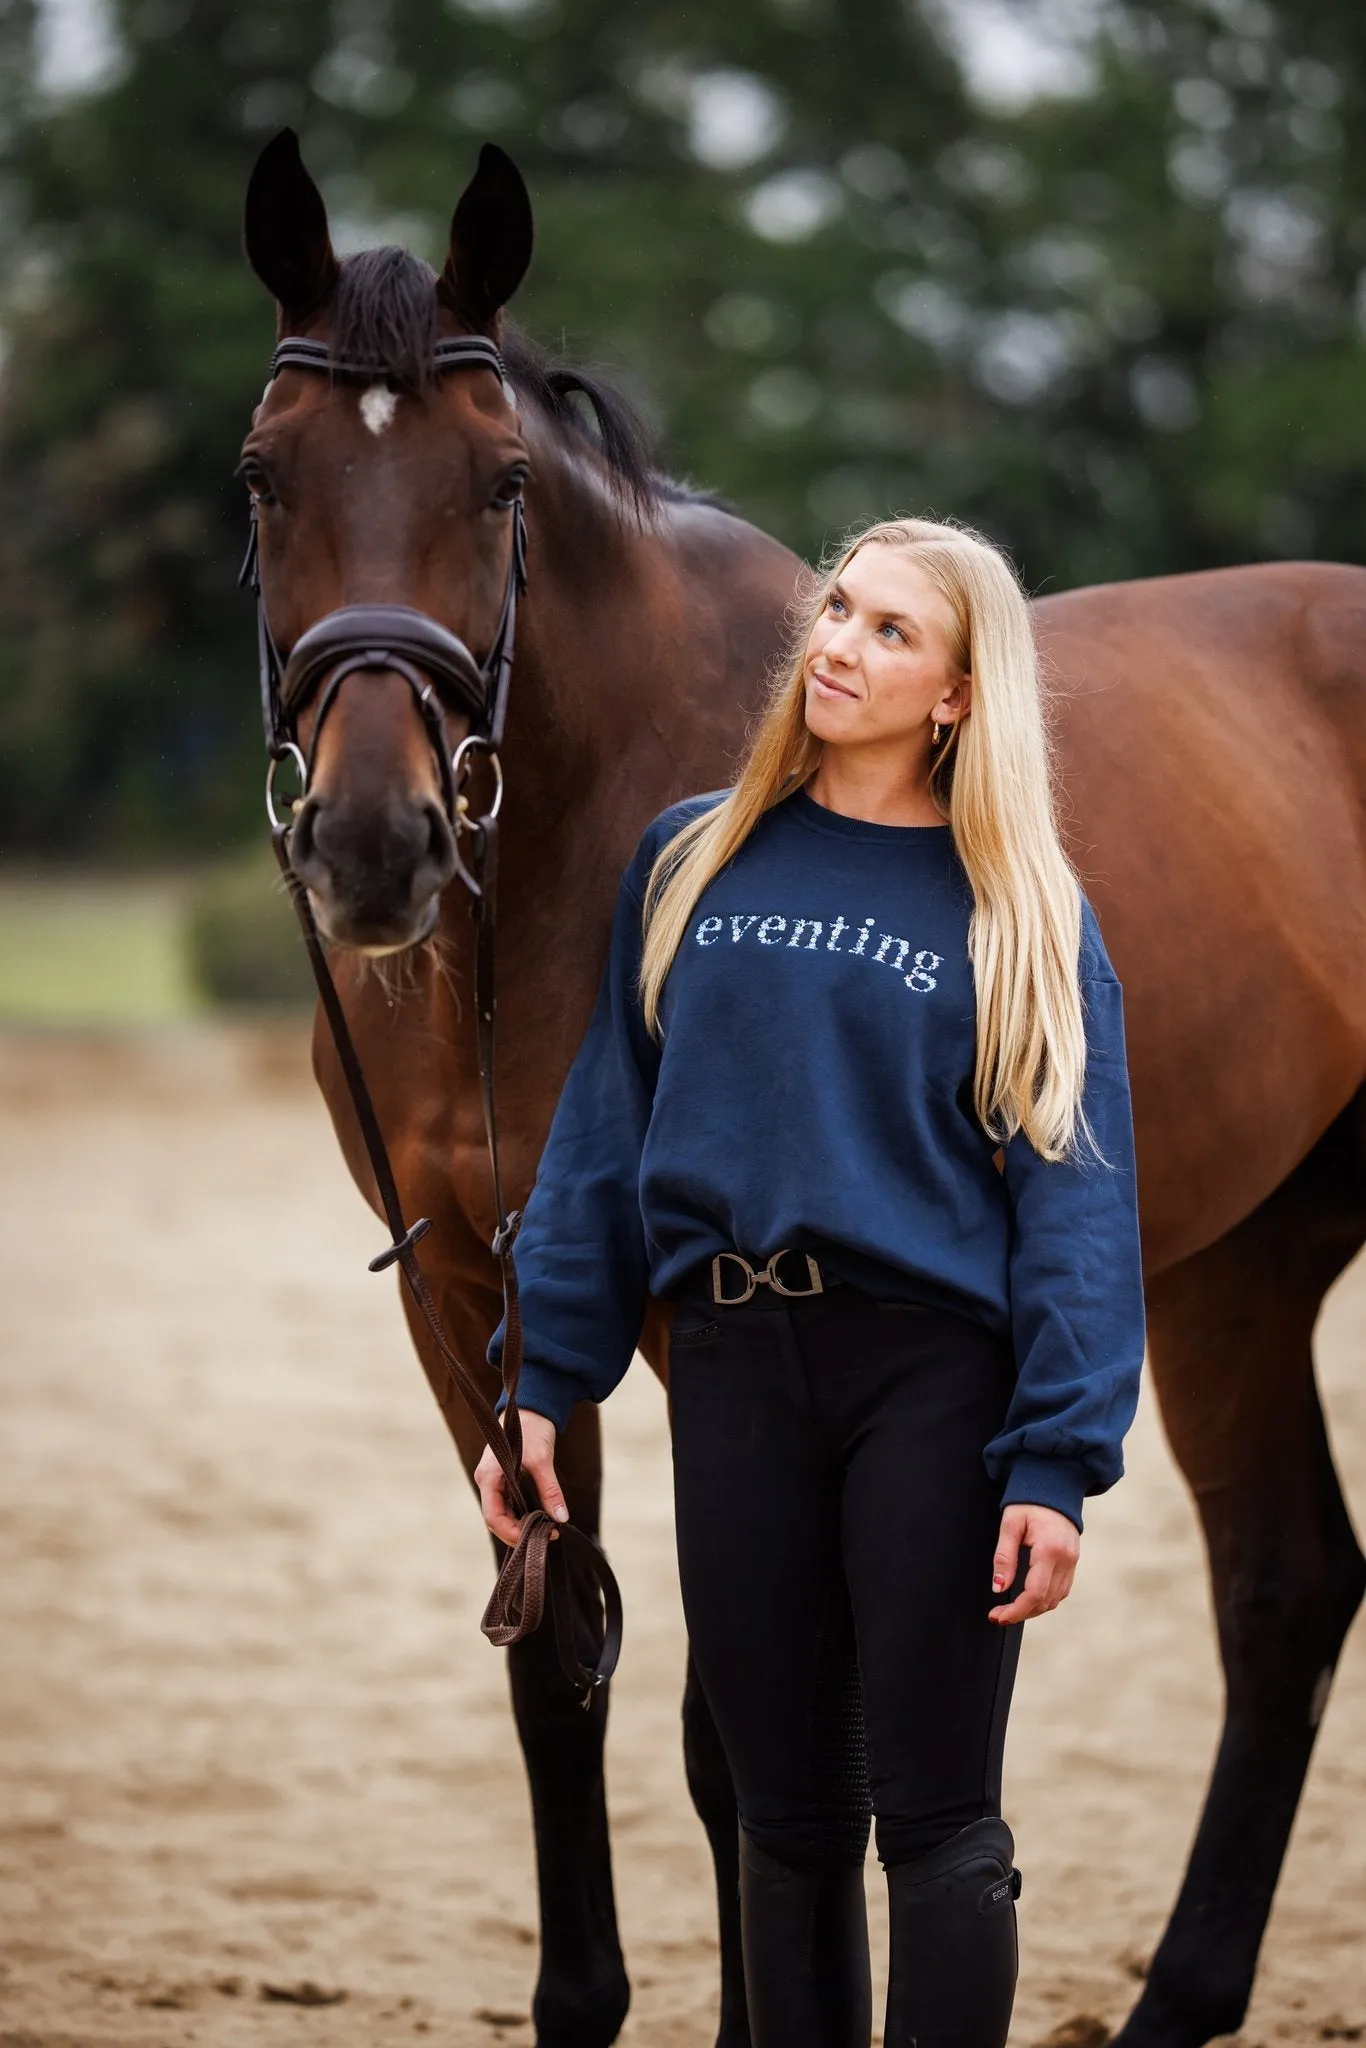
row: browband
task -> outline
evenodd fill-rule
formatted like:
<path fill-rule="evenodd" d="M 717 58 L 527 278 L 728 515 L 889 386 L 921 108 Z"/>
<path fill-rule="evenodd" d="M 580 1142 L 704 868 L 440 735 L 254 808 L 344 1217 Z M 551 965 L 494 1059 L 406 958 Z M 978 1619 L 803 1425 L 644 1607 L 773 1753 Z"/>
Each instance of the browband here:
<path fill-rule="evenodd" d="M 339 377 L 379 381 L 391 373 L 382 365 L 335 357 L 327 343 L 298 337 L 287 337 L 276 346 L 271 359 L 270 374 L 272 380 L 281 368 L 295 367 L 319 371 Z M 495 343 L 483 336 L 450 337 L 435 344 L 429 360 L 434 371 L 457 367 L 476 367 L 482 364 L 493 370 L 506 387 L 508 380 L 503 356 Z"/>

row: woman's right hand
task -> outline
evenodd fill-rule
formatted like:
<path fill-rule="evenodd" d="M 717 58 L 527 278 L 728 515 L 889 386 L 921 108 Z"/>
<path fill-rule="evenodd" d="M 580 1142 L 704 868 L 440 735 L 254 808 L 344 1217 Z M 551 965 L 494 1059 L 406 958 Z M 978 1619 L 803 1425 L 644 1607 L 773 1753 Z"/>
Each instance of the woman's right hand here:
<path fill-rule="evenodd" d="M 543 1509 L 557 1522 L 568 1522 L 569 1512 L 555 1472 L 554 1453 L 557 1431 L 553 1421 L 531 1410 L 521 1410 L 524 1473 L 533 1484 Z M 505 1474 L 493 1451 L 486 1448 L 473 1474 L 486 1524 L 497 1539 L 512 1549 L 518 1543 L 521 1524 L 507 1506 Z"/>

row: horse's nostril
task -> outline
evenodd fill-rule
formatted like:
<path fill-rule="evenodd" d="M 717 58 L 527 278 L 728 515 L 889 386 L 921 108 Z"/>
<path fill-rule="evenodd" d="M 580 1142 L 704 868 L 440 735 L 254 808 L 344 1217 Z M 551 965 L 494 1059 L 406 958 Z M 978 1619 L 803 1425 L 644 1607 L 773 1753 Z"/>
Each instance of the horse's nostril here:
<path fill-rule="evenodd" d="M 314 826 L 317 806 L 312 798 L 305 800 L 294 820 L 289 837 L 289 851 L 292 864 L 297 869 L 312 857 L 315 849 Z"/>
<path fill-rule="evenodd" d="M 454 873 L 454 834 L 444 811 L 433 802 L 426 806 L 428 831 L 427 856 L 443 883 Z"/>

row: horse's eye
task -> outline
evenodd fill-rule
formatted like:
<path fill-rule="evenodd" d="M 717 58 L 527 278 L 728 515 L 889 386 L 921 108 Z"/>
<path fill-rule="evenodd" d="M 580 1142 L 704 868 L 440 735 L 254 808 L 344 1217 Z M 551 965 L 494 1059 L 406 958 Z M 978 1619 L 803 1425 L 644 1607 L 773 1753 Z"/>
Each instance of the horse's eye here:
<path fill-rule="evenodd" d="M 270 505 L 276 502 L 268 474 L 258 461 L 248 458 L 239 465 L 236 474 L 244 483 L 253 501 L 260 505 Z"/>
<path fill-rule="evenodd" d="M 518 465 L 508 472 L 501 482 L 490 501 L 492 509 L 505 510 L 510 509 L 521 499 L 528 477 L 526 466 Z"/>

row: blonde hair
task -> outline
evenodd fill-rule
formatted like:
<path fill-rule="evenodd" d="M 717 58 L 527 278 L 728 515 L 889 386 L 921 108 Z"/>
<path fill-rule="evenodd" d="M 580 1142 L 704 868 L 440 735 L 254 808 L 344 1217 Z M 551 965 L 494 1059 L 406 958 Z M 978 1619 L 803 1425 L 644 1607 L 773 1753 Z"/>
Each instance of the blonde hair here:
<path fill-rule="evenodd" d="M 658 856 L 647 885 L 640 996 L 647 1027 L 658 1034 L 663 985 L 699 897 L 742 847 L 766 811 L 807 783 L 821 761 L 821 743 L 805 724 L 805 661 L 810 634 L 834 584 L 860 549 L 877 544 L 910 552 L 954 614 L 951 655 L 959 671 L 972 676 L 971 715 L 954 724 L 931 767 L 930 785 L 971 885 L 974 905 L 968 934 L 978 1016 L 973 1106 L 985 1132 L 1000 1144 L 1021 1131 L 1044 1159 L 1064 1159 L 1089 1140 L 1082 1109 L 1086 1051 L 1079 973 L 1080 890 L 1059 838 L 1037 655 L 1025 596 L 1011 563 L 993 544 L 964 527 L 908 518 L 877 523 L 856 535 L 812 578 L 795 614 L 791 647 L 732 788 L 716 806 L 688 823 Z"/>

